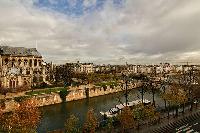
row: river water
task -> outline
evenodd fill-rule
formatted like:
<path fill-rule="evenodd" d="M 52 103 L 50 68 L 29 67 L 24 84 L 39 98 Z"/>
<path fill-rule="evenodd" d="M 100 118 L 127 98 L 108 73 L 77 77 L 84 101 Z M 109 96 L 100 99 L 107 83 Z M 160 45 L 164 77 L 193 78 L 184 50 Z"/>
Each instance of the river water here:
<path fill-rule="evenodd" d="M 116 99 L 117 94 L 110 94 L 108 95 L 107 95 L 91 98 L 89 100 L 85 99 L 81 100 L 68 102 L 64 103 L 47 106 L 41 107 L 40 109 L 42 113 L 42 118 L 41 122 L 38 127 L 38 133 L 45 133 L 48 131 L 50 131 L 64 128 L 64 123 L 67 118 L 72 114 L 79 118 L 80 124 L 81 126 L 84 122 L 88 109 L 93 108 L 98 119 L 102 118 L 101 117 L 99 112 L 102 111 L 106 111 L 113 107 L 117 104 L 120 104 L 117 98 Z M 136 90 L 132 90 L 129 94 L 128 101 L 132 101 L 134 100 L 141 99 L 141 94 Z M 162 106 L 163 108 L 164 102 L 157 94 L 155 97 L 156 105 Z M 148 92 L 144 93 L 144 98 L 150 100 L 152 103 L 152 94 Z M 121 92 L 119 96 L 124 103 L 125 99 L 123 93 Z"/>

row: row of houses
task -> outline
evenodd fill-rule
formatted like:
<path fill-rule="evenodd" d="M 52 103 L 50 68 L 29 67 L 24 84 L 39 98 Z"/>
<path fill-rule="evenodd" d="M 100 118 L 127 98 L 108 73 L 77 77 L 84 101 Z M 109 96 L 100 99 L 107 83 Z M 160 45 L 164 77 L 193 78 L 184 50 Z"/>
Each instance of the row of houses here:
<path fill-rule="evenodd" d="M 76 63 L 70 63 L 62 64 L 68 66 L 73 72 L 78 73 L 115 73 L 124 73 L 122 72 L 134 73 L 153 74 L 173 73 L 178 73 L 176 72 L 182 73 L 188 71 L 191 67 L 192 66 L 186 65 L 172 65 L 168 63 L 161 63 L 158 65 L 135 65 L 131 64 L 121 65 L 109 65 L 111 64 L 105 65 L 106 64 L 100 65 L 96 65 L 92 63 L 80 63 L 79 61 Z M 197 65 L 193 67 L 199 68 L 199 66 Z M 54 67 L 56 66 L 55 64 Z"/>
<path fill-rule="evenodd" d="M 0 46 L 0 88 L 16 88 L 22 86 L 36 86 L 41 83 L 45 82 L 47 83 L 56 79 L 55 70 L 60 66 L 64 66 L 64 68 L 69 69 L 75 73 L 88 73 L 86 74 L 93 73 L 121 73 L 125 72 L 132 73 L 159 74 L 166 73 L 181 72 L 185 72 L 192 67 L 188 65 L 172 65 L 168 63 L 162 63 L 158 65 L 135 65 L 131 64 L 119 65 L 109 65 L 111 64 L 105 65 L 106 64 L 101 65 L 97 65 L 93 63 L 80 63 L 79 61 L 75 63 L 66 63 L 61 65 L 57 65 L 52 63 L 45 63 L 41 54 L 37 50 L 36 48 L 13 47 L 7 46 Z M 198 68 L 200 66 L 193 66 Z M 64 72 L 59 72 L 62 73 Z"/>

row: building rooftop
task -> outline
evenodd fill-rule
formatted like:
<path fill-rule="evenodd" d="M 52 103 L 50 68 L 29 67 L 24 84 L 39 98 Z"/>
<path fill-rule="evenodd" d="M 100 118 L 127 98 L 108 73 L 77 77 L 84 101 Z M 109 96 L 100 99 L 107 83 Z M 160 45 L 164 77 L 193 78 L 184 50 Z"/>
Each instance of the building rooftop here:
<path fill-rule="evenodd" d="M 0 46 L 0 55 L 5 55 L 20 56 L 29 56 L 42 57 L 40 53 L 38 52 L 36 48 L 32 48 L 18 47 L 4 46 Z"/>

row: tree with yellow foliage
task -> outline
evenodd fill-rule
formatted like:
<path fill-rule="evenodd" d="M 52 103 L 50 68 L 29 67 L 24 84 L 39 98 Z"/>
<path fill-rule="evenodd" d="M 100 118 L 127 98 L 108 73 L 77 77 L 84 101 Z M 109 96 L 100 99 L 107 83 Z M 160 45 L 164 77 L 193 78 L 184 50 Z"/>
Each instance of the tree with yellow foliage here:
<path fill-rule="evenodd" d="M 121 114 L 119 116 L 119 120 L 121 124 L 123 132 L 127 130 L 135 127 L 135 124 L 134 117 L 133 113 L 130 108 L 126 106 L 126 107 L 123 108 Z"/>
<path fill-rule="evenodd" d="M 8 113 L 4 113 L 2 117 L 1 117 L 3 121 L 2 123 L 2 127 L 4 131 L 11 133 L 32 133 L 36 132 L 36 129 L 38 124 L 40 120 L 40 112 L 36 106 L 36 102 L 32 100 L 28 100 L 21 102 L 17 108 L 12 112 Z"/>
<path fill-rule="evenodd" d="M 169 104 L 175 106 L 176 114 L 177 117 L 178 115 L 178 110 L 179 106 L 186 103 L 187 101 L 187 95 L 185 91 L 183 90 L 179 84 L 173 83 L 168 90 L 168 91 L 165 92 L 162 97 L 167 101 L 168 101 Z"/>
<path fill-rule="evenodd" d="M 157 121 L 159 118 L 159 113 L 155 111 L 155 107 L 152 105 L 145 105 L 141 103 L 137 105 L 133 108 L 133 111 L 134 117 L 137 121 L 137 126 L 139 129 L 140 121 L 147 121 L 148 124 L 150 120 L 150 122 L 153 121 Z"/>
<path fill-rule="evenodd" d="M 86 121 L 85 122 L 83 126 L 83 133 L 95 133 L 96 129 L 98 126 L 98 122 L 93 110 L 94 109 L 90 109 L 87 113 Z"/>

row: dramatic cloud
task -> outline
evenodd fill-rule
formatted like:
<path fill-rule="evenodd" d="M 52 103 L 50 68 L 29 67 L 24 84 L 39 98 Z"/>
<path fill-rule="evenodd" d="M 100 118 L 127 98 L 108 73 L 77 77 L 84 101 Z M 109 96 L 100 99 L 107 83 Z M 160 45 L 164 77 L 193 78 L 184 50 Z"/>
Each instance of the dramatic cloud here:
<path fill-rule="evenodd" d="M 52 61 L 56 63 L 60 63 L 68 61 L 73 62 L 79 60 L 83 62 L 108 63 L 120 64 L 125 62 L 134 63 L 157 63 L 163 61 L 178 62 L 187 61 L 198 62 L 200 55 L 200 26 L 200 0 L 155 0 L 150 2 L 149 0 L 31 0 L 1 0 L 0 3 L 0 41 L 1 45 L 32 47 L 37 47 L 38 49 L 44 57 L 47 62 Z"/>

